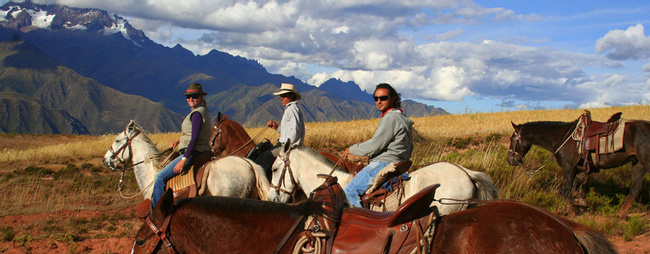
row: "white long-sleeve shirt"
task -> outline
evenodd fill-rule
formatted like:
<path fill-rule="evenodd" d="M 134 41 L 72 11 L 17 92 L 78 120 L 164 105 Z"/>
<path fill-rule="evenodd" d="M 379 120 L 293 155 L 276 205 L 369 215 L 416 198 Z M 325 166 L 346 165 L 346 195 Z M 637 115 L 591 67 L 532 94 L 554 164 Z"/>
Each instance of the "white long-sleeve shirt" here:
<path fill-rule="evenodd" d="M 305 133 L 304 118 L 302 113 L 297 104 L 297 101 L 292 101 L 287 104 L 284 111 L 280 126 L 277 131 L 279 132 L 281 136 L 278 140 L 281 143 L 286 143 L 290 139 L 292 143 L 299 141 L 299 144 L 303 144 L 305 137 Z"/>

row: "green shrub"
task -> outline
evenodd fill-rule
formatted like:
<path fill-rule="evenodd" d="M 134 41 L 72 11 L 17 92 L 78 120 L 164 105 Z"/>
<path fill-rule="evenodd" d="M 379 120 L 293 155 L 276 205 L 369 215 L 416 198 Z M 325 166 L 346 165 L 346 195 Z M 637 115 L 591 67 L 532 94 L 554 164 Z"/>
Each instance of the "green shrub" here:
<path fill-rule="evenodd" d="M 649 220 L 644 218 L 644 216 L 640 215 L 633 215 L 635 216 L 630 216 L 627 222 L 627 227 L 625 227 L 625 229 L 623 233 L 623 238 L 627 241 L 632 240 L 635 236 L 640 235 L 646 232 L 650 227 L 649 225 L 650 221 Z"/>
<path fill-rule="evenodd" d="M 12 241 L 14 238 L 16 234 L 15 230 L 10 226 L 5 226 L 0 228 L 0 232 L 2 233 L 2 240 L 5 241 Z"/>

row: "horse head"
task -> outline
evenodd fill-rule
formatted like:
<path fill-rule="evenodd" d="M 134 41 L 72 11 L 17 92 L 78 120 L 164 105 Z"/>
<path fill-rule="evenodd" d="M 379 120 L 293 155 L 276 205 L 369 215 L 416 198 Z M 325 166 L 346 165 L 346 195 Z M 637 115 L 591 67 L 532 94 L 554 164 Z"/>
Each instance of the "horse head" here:
<path fill-rule="evenodd" d="M 517 125 L 512 122 L 511 123 L 514 129 L 513 133 L 510 138 L 510 144 L 509 149 L 507 155 L 507 162 L 513 166 L 524 165 L 523 159 L 525 155 L 532 146 L 527 141 L 523 140 L 522 135 L 522 130 L 523 125 Z"/>
<path fill-rule="evenodd" d="M 162 196 L 159 202 L 149 215 L 143 219 L 146 220 L 137 232 L 132 250 L 132 253 L 177 253 L 175 250 L 173 245 L 169 238 L 169 226 L 174 204 L 173 195 L 173 191 L 167 190 Z"/>
<path fill-rule="evenodd" d="M 116 167 L 123 167 L 130 163 L 133 164 L 132 159 L 133 158 L 132 143 L 133 139 L 138 136 L 142 132 L 137 126 L 132 119 L 127 125 L 125 130 L 121 133 L 117 135 L 114 141 L 109 149 L 106 153 L 103 159 L 103 163 L 106 167 L 116 171 Z"/>
<path fill-rule="evenodd" d="M 223 131 L 222 127 L 223 121 L 227 120 L 227 116 L 222 114 L 221 112 L 218 112 L 217 119 L 216 119 L 211 132 L 210 143 L 210 148 L 213 153 L 217 156 L 221 154 L 226 148 L 223 139 L 222 131 Z"/>
<path fill-rule="evenodd" d="M 268 200 L 272 201 L 285 203 L 289 202 L 289 199 L 295 196 L 298 187 L 298 183 L 296 180 L 295 173 L 290 166 L 290 154 L 291 150 L 299 146 L 299 142 L 291 143 L 291 139 L 287 141 L 281 148 L 275 161 L 272 166 L 272 175 L 270 185 L 271 185 Z"/>

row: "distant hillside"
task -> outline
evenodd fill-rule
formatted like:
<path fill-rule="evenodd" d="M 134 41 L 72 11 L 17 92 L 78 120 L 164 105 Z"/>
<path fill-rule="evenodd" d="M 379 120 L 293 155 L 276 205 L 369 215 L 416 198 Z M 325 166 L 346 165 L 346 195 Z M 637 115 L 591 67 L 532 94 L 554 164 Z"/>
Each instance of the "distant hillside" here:
<path fill-rule="evenodd" d="M 5 41 L 24 40 L 34 45 L 47 56 L 48 65 L 62 66 L 81 76 L 91 79 L 90 83 L 109 87 L 126 94 L 137 95 L 155 102 L 180 115 L 185 115 L 188 111 L 187 103 L 181 95 L 189 84 L 195 82 L 201 83 L 210 96 L 208 106 L 212 112 L 226 112 L 239 122 L 258 127 L 270 119 L 280 119 L 282 112 L 279 102 L 271 93 L 284 82 L 294 84 L 300 92 L 306 95 L 303 103 L 311 121 L 366 119 L 377 115 L 369 94 L 361 90 L 357 84 L 333 79 L 322 84 L 320 88 L 309 85 L 296 78 L 270 73 L 256 61 L 214 50 L 205 55 L 197 56 L 180 45 L 170 48 L 153 42 L 140 30 L 135 29 L 123 18 L 99 9 L 72 8 L 61 5 L 42 5 L 29 2 L 19 3 L 9 2 L 0 8 L 0 39 Z M 415 105 L 405 112 L 411 116 L 446 114 L 444 110 L 415 102 L 407 102 Z M 40 59 L 31 57 L 22 60 L 13 67 L 43 65 Z M 147 123 L 142 117 L 138 123 L 158 126 L 153 131 L 174 129 L 168 123 Z M 115 115 L 119 120 L 138 116 L 128 110 L 122 110 L 123 115 Z M 111 115 L 119 112 L 104 113 L 102 107 L 97 107 L 90 115 Z M 61 100 L 54 97 L 40 97 L 44 105 L 55 103 L 47 100 Z M 138 107 L 142 110 L 147 109 L 133 100 L 123 107 Z M 79 119 L 92 132 L 102 128 L 96 128 Z M 158 115 L 157 112 L 142 112 L 148 116 Z M 33 84 L 21 84 L 30 88 Z"/>
<path fill-rule="evenodd" d="M 3 132 L 36 133 L 91 134 L 95 135 L 122 131 L 130 118 L 137 118 L 145 129 L 157 132 L 178 131 L 182 116 L 170 111 L 161 105 L 139 96 L 125 94 L 104 86 L 91 79 L 80 76 L 71 70 L 60 66 L 37 48 L 29 43 L 21 41 L 14 42 L 0 42 L 0 87 L 3 110 L 0 114 L 3 120 L 0 127 Z"/>

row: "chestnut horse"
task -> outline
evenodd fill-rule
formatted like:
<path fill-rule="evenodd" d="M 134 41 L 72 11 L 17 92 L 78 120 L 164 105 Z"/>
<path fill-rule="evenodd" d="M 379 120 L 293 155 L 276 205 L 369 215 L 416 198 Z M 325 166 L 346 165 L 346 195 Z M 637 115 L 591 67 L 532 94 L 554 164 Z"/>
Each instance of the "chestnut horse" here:
<path fill-rule="evenodd" d="M 227 155 L 236 155 L 246 157 L 254 149 L 256 145 L 243 127 L 235 121 L 228 119 L 226 115 L 223 115 L 219 112 L 211 133 L 210 146 L 213 153 L 218 156 L 223 153 Z M 363 166 L 344 160 L 338 165 L 342 170 L 350 172 L 360 170 Z M 320 152 L 330 160 L 334 162 L 339 162 L 339 157 L 326 152 Z"/>
<path fill-rule="evenodd" d="M 516 125 L 512 123 L 514 131 L 510 139 L 510 145 L 507 157 L 508 164 L 515 166 L 520 165 L 525 166 L 523 159 L 532 146 L 535 145 L 552 152 L 558 164 L 563 170 L 564 179 L 562 193 L 565 200 L 564 209 L 568 212 L 572 212 L 571 195 L 576 175 L 582 171 L 577 167 L 585 163 L 578 150 L 578 145 L 576 141 L 570 140 L 572 135 L 577 128 L 579 120 L 571 122 L 547 121 L 539 121 Z M 618 167 L 628 163 L 632 163 L 632 182 L 629 196 L 620 209 L 618 214 L 622 217 L 626 216 L 635 199 L 641 192 L 644 175 L 650 171 L 650 121 L 634 120 L 625 123 L 623 142 L 624 149 L 611 153 L 599 155 L 596 162 L 588 161 L 591 172 L 597 172 L 601 169 L 608 169 Z"/>
<path fill-rule="evenodd" d="M 333 254 L 343 250 L 349 253 L 377 253 L 395 248 L 390 243 L 395 241 L 402 232 L 407 232 L 423 219 L 435 224 L 435 232 L 421 236 L 424 253 L 616 253 L 610 242 L 599 232 L 531 205 L 512 201 L 492 202 L 480 207 L 450 214 L 432 221 L 430 216 L 433 211 L 426 209 L 407 218 L 400 216 L 405 213 L 375 212 L 359 208 L 350 208 L 343 210 L 343 216 L 331 249 Z M 328 214 L 321 204 L 310 200 L 294 205 L 255 200 L 224 197 L 201 197 L 180 200 L 174 205 L 171 194 L 168 190 L 140 228 L 135 238 L 132 253 L 291 253 L 298 241 L 307 216 Z M 385 230 L 393 225 L 399 229 L 389 235 L 377 234 L 355 234 L 353 230 L 365 230 L 355 226 L 354 214 L 368 219 L 361 226 Z M 396 253 L 411 253 L 417 250 L 404 247 Z M 392 218 L 406 218 L 413 221 L 398 221 Z M 346 236 L 356 236 L 352 240 Z"/>

